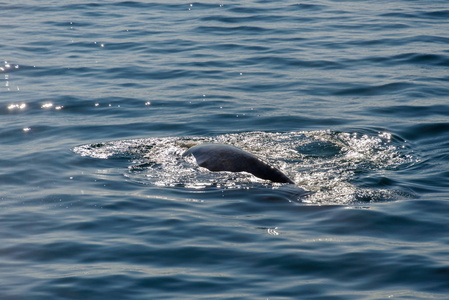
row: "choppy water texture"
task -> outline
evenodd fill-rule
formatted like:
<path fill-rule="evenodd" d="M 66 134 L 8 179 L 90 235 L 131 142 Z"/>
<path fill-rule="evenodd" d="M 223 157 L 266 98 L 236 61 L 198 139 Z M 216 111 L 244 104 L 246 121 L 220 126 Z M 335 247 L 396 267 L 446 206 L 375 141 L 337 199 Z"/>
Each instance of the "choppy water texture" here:
<path fill-rule="evenodd" d="M 253 1 L 164 2 L 124 1 L 0 1 L 0 295 L 0 299 L 236 299 L 446 299 L 449 295 L 449 12 L 447 1 L 348 1 Z M 252 153 L 281 170 L 295 181 L 294 185 L 272 183 L 245 173 L 211 172 L 196 165 L 193 158 L 181 156 L 190 146 L 206 142 L 231 144 Z"/>

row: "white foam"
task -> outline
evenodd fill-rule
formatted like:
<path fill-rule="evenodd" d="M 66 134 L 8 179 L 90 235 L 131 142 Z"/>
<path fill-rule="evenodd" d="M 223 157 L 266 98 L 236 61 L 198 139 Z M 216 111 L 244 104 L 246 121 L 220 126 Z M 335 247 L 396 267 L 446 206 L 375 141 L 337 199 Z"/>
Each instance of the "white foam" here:
<path fill-rule="evenodd" d="M 315 204 L 345 204 L 370 195 L 377 199 L 390 199 L 395 191 L 362 188 L 354 185 L 353 181 L 362 173 L 367 173 L 371 176 L 412 163 L 416 160 L 400 142 L 393 142 L 392 135 L 384 132 L 377 135 L 370 135 L 354 133 L 339 133 L 328 131 L 318 131 L 279 133 L 255 132 L 228 134 L 212 137 L 172 137 L 125 140 L 86 145 L 75 147 L 74 151 L 80 155 L 100 159 L 129 158 L 131 164 L 126 176 L 131 180 L 150 185 L 171 187 L 181 186 L 187 189 L 201 189 L 212 187 L 223 189 L 236 189 L 258 184 L 276 188 L 278 184 L 272 184 L 245 173 L 211 172 L 197 166 L 193 158 L 182 158 L 182 153 L 195 144 L 204 143 L 222 143 L 234 145 L 254 154 L 279 169 L 295 181 L 297 185 L 314 193 L 302 201 Z"/>

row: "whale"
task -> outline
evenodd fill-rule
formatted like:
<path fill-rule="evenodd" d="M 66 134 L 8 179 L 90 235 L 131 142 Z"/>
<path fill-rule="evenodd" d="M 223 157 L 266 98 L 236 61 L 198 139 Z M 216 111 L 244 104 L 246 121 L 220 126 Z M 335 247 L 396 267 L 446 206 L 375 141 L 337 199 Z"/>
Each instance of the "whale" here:
<path fill-rule="evenodd" d="M 211 144 L 202 144 L 194 146 L 189 149 L 182 154 L 182 157 L 193 155 L 198 165 L 214 172 L 222 171 L 235 172 L 245 172 L 250 173 L 256 177 L 278 183 L 283 183 L 294 184 L 294 182 L 279 170 L 267 164 L 254 155 L 234 146 L 223 144 L 213 143 Z"/>

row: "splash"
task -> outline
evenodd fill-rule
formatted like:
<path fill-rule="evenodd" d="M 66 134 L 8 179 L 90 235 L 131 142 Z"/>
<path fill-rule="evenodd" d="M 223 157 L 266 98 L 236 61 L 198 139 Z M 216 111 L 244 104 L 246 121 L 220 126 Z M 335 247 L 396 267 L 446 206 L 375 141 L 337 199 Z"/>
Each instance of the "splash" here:
<path fill-rule="evenodd" d="M 197 166 L 192 157 L 182 158 L 182 154 L 190 147 L 202 143 L 221 143 L 233 145 L 256 155 L 264 161 L 279 169 L 293 180 L 300 187 L 313 193 L 300 201 L 313 204 L 345 204 L 358 201 L 384 201 L 403 197 L 405 193 L 401 191 L 385 189 L 360 187 L 353 183 L 367 177 L 407 167 L 417 162 L 404 145 L 405 141 L 395 138 L 389 133 L 380 133 L 373 135 L 326 131 L 318 131 L 280 133 L 252 132 L 228 134 L 211 137 L 172 137 L 125 140 L 85 145 L 73 148 L 78 155 L 101 159 L 128 158 L 131 164 L 124 176 L 136 182 L 163 187 L 183 187 L 187 189 L 203 189 L 207 188 L 230 189 L 240 189 L 262 185 L 266 187 L 279 188 L 279 184 L 270 183 L 246 173 L 212 172 Z"/>

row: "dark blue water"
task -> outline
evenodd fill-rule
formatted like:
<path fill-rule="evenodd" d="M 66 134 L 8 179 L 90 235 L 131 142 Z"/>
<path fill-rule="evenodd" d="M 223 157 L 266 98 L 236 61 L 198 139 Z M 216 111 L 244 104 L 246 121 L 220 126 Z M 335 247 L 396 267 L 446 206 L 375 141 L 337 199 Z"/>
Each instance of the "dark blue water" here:
<path fill-rule="evenodd" d="M 28 1 L 0 1 L 0 299 L 9 299 L 421 299 L 446 299 L 449 295 L 449 9 L 447 1 L 281 1 L 121 1 Z M 244 173 L 212 173 L 196 165 L 193 159 L 180 157 L 190 146 L 206 142 L 231 144 L 253 153 L 291 177 L 296 185 L 273 184 Z M 305 196 L 301 189 L 312 192 Z"/>

